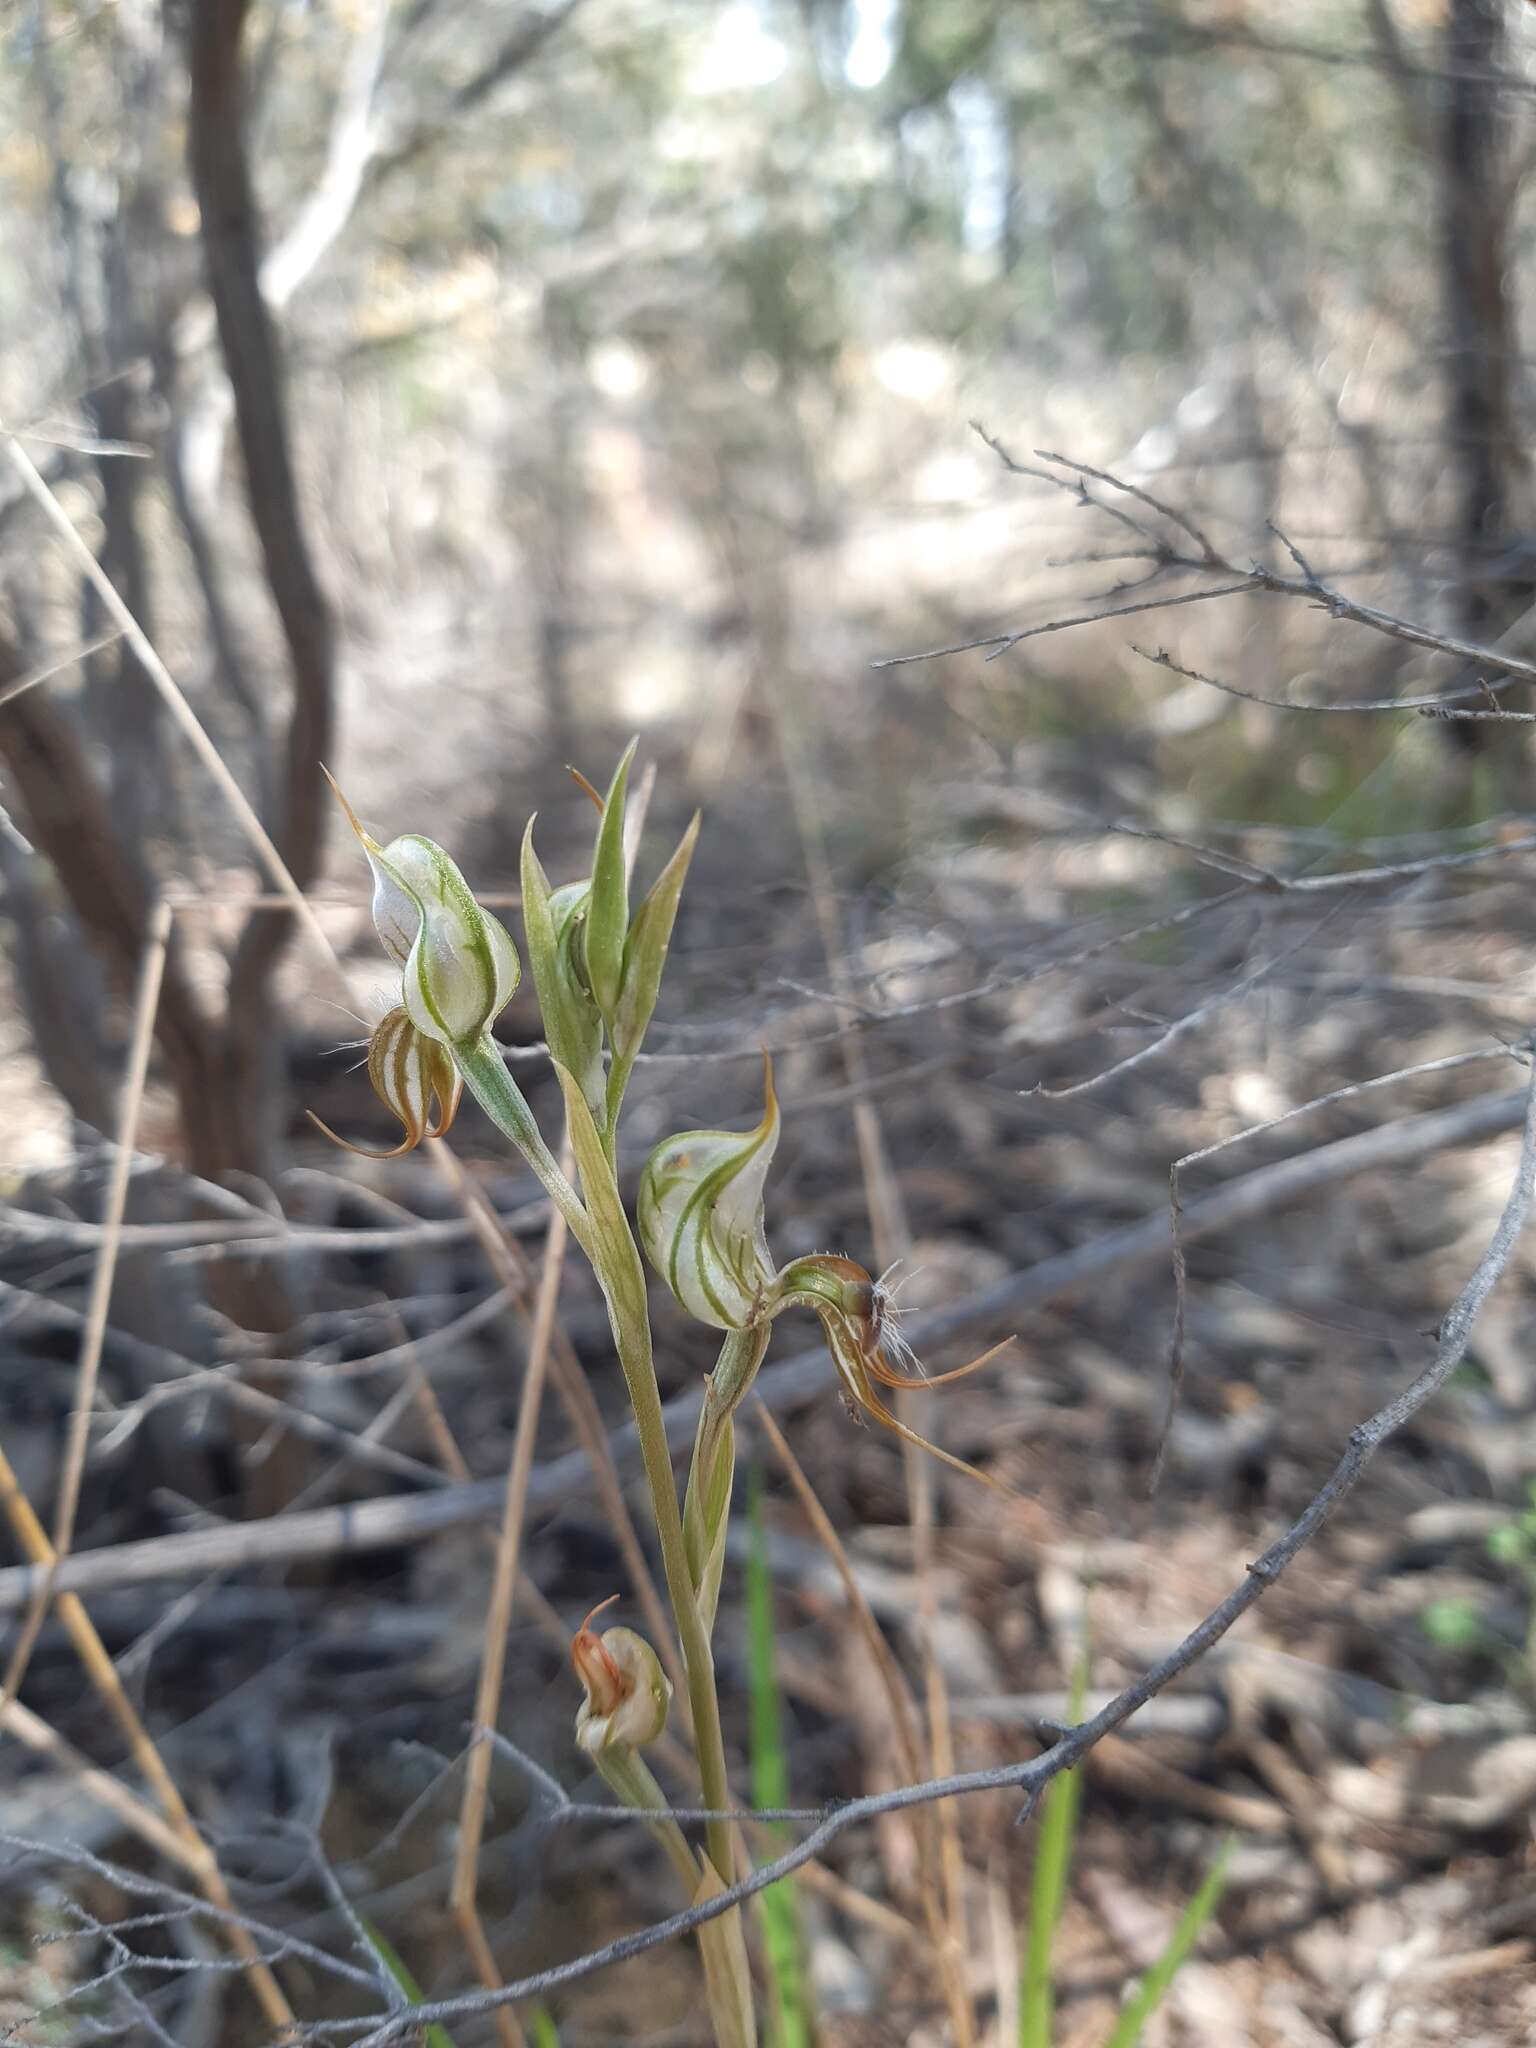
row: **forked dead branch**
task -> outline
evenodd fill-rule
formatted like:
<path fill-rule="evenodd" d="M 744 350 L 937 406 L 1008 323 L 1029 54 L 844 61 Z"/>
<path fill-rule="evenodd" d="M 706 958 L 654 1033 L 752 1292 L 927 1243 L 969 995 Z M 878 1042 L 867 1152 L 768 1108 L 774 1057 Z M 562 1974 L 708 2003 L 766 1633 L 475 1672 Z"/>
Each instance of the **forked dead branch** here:
<path fill-rule="evenodd" d="M 1258 594 L 1298 600 L 1335 618 L 1431 653 L 1444 655 L 1487 672 L 1479 680 L 1436 693 L 1354 701 L 1276 699 L 1183 667 L 1162 650 L 1135 649 L 1151 662 L 1231 695 L 1286 710 L 1329 713 L 1419 713 L 1452 716 L 1458 707 L 1481 699 L 1487 716 L 1500 708 L 1486 705 L 1490 693 L 1513 681 L 1536 682 L 1536 664 L 1502 642 L 1492 647 L 1437 630 L 1357 600 L 1320 576 L 1288 537 L 1275 530 L 1298 572 L 1287 576 L 1255 560 L 1244 567 L 1220 552 L 1186 514 L 1136 484 L 1067 457 L 1036 450 L 1040 460 L 1057 466 L 1055 472 L 1020 464 L 976 421 L 972 427 L 1011 473 L 1037 478 L 1072 494 L 1080 505 L 1130 527 L 1143 541 L 1149 567 L 1138 589 L 1174 574 L 1218 577 L 1218 582 L 1119 603 L 1112 597 L 1094 608 L 1015 629 L 986 634 L 915 653 L 882 657 L 871 666 L 887 669 L 983 649 L 991 660 L 1030 640 L 1152 611 Z M 1087 487 L 1091 481 L 1137 501 L 1197 545 L 1194 553 L 1125 509 L 1109 503 Z"/>

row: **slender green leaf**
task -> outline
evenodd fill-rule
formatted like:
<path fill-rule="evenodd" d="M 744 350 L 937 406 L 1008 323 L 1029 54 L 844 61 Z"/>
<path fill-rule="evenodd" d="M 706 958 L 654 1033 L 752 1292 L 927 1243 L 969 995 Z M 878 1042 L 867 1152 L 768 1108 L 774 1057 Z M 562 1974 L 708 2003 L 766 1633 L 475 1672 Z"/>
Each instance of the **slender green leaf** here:
<path fill-rule="evenodd" d="M 632 1357 L 634 1341 L 642 1336 L 648 1354 L 650 1338 L 644 1270 L 602 1138 L 578 1081 L 556 1060 L 552 1063 L 565 1098 L 569 1133 L 584 1200 L 589 1236 L 585 1246 L 604 1292 L 622 1362 Z"/>
<path fill-rule="evenodd" d="M 624 846 L 624 815 L 627 779 L 638 742 L 632 740 L 619 763 L 606 797 L 594 847 L 591 897 L 585 928 L 586 961 L 589 985 L 606 1021 L 613 1021 L 622 983 L 625 944 L 628 932 L 628 885 Z"/>
<path fill-rule="evenodd" d="M 560 2048 L 560 2036 L 554 2020 L 547 2009 L 541 2005 L 535 2005 L 528 2014 L 535 2048 Z"/>
<path fill-rule="evenodd" d="M 595 1004 L 579 978 L 576 958 L 590 885 L 577 882 L 552 891 L 533 842 L 534 819 L 530 819 L 522 842 L 521 869 L 524 929 L 545 1034 L 552 1056 L 576 1075 L 596 1116 L 603 1117 L 606 1083 L 602 1052 L 603 1026 Z"/>
<path fill-rule="evenodd" d="M 383 1934 L 367 1920 L 360 1920 L 364 1934 L 380 1960 L 413 2007 L 424 2003 L 422 1992 L 402 1958 Z M 455 2048 L 455 2044 L 445 2028 L 436 2023 L 430 2023 L 420 2031 L 426 2048 Z"/>
<path fill-rule="evenodd" d="M 552 891 L 534 844 L 535 815 L 529 818 L 522 841 L 521 858 L 522 910 L 530 960 L 542 1009 L 546 990 L 553 985 L 557 939 L 551 904 Z"/>
<path fill-rule="evenodd" d="M 1028 1936 L 1021 1983 L 1019 2026 L 1019 2048 L 1051 2048 L 1054 2017 L 1053 1951 L 1056 1930 L 1065 1896 L 1079 1812 L 1081 1789 L 1081 1768 L 1074 1767 L 1051 1780 L 1044 1795 L 1031 1884 Z M 1088 1657 L 1085 1651 L 1073 1679 L 1070 1716 L 1074 1722 L 1080 1718 L 1086 1693 Z"/>
<path fill-rule="evenodd" d="M 751 1779 L 754 1803 L 761 1808 L 782 1808 L 789 1804 L 789 1771 L 784 1743 L 782 1703 L 776 1669 L 776 1640 L 772 1580 L 767 1561 L 759 1475 L 754 1469 L 750 1495 L 750 1544 L 746 1571 Z M 809 2048 L 815 2034 L 798 1899 L 793 1881 L 786 1878 L 761 1894 L 768 1965 L 774 1987 L 775 2048 Z"/>
<path fill-rule="evenodd" d="M 1223 1842 L 1203 1882 L 1184 1910 L 1166 1948 L 1141 1980 L 1124 2007 L 1104 2048 L 1135 2048 L 1147 2022 L 1160 2003 L 1217 1908 L 1226 1884 L 1227 1866 L 1235 1838 L 1229 1835 Z"/>
<path fill-rule="evenodd" d="M 675 851 L 637 910 L 625 944 L 622 986 L 612 1024 L 613 1060 L 609 1078 L 609 1124 L 613 1121 L 655 1007 L 680 898 L 700 829 L 701 817 L 696 812 Z"/>

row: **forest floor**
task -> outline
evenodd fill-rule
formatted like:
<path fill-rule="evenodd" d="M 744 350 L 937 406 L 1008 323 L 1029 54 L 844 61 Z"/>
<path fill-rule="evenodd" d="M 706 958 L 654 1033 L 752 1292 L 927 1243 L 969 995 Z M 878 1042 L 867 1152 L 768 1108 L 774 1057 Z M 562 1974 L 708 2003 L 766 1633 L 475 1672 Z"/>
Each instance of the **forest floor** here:
<path fill-rule="evenodd" d="M 1476 1051 L 1482 1059 L 1331 1103 L 1190 1168 L 1185 1197 L 1354 1133 L 1520 1085 L 1512 1043 L 1530 997 L 1528 890 L 1519 857 L 1339 892 L 1337 910 L 1237 890 L 1180 855 L 1081 823 L 1074 745 L 1019 741 L 1007 774 L 951 778 L 922 817 L 883 822 L 872 793 L 835 839 L 869 1087 L 911 1242 L 900 1303 L 918 1318 L 1168 1210 L 1170 1163 L 1341 1088 Z M 1536 1583 L 1536 1241 L 1523 1244 L 1449 1389 L 1391 1442 L 1316 1541 L 1215 1651 L 1088 1759 L 1079 1850 L 1057 1947 L 1061 2048 L 1096 2045 L 1225 1838 L 1235 1841 L 1218 1919 L 1145 2038 L 1155 2048 L 1436 2043 L 1511 2048 L 1536 2037 L 1536 1674 L 1530 1643 Z M 927 1638 L 949 1702 L 957 1769 L 1025 1759 L 1047 1743 L 1081 1659 L 1097 1701 L 1173 1647 L 1318 1490 L 1355 1427 L 1411 1378 L 1492 1232 L 1516 1168 L 1517 1130 L 1329 1180 L 1190 1245 L 1188 1375 L 1161 1485 L 1150 1491 L 1175 1309 L 1169 1242 L 923 1356 L 935 1371 L 1016 1330 L 1018 1343 L 977 1376 L 924 1397 L 922 1426 L 1004 1490 L 938 1467 L 935 1551 L 920 1565 L 899 1446 L 849 1418 L 830 1386 L 779 1405 L 780 1420 L 916 1697 Z M 88 1607 L 242 1897 L 273 1924 L 345 1955 L 353 1938 L 315 1871 L 317 1844 L 348 1899 L 391 1937 L 429 1995 L 472 1981 L 447 1906 L 459 1781 L 489 1598 L 494 1520 L 483 1515 L 412 1543 L 104 1590 Z M 299 1165 L 277 1194 L 290 1226 L 354 1232 L 339 1252 L 290 1248 L 301 1319 L 261 1357 L 204 1317 L 202 1347 L 337 1433 L 299 1459 L 308 1501 L 405 1498 L 446 1482 L 443 1424 L 473 1480 L 504 1472 L 518 1405 L 523 1342 L 429 1165 L 357 1163 L 300 1138 Z M 759 1042 L 775 1047 L 785 1123 L 768 1224 L 779 1255 L 820 1247 L 875 1259 L 834 1001 L 774 793 L 738 789 L 724 880 L 698 884 L 624 1154 L 633 1166 L 666 1131 L 753 1117 Z M 741 1471 L 761 1478 L 792 1799 L 810 1808 L 901 1781 L 889 1714 L 838 1578 L 759 1426 L 743 1416 Z M 796 1888 L 826 2048 L 949 2040 L 921 1887 L 921 1823 L 895 1818 L 843 1835 Z M 0 2015 L 33 2042 L 64 2040 L 104 1990 L 29 2024 L 26 2018 L 108 1965 L 102 1929 L 134 1915 L 114 1868 L 145 1861 L 69 1766 L 14 1767 L 5 1824 L 51 1854 L 0 1892 Z M 508 1759 L 495 1765 L 479 1902 L 506 1976 L 571 1958 L 672 1908 L 652 1845 L 634 1828 L 566 1823 Z M 241 1514 L 270 1438 L 236 1428 L 206 1384 L 165 1399 L 143 1340 L 107 1347 L 104 1439 L 89 1468 L 79 1549 L 194 1533 Z M 578 1769 L 565 1638 L 610 1593 L 636 1618 L 622 1555 L 594 1497 L 579 1487 L 529 1513 L 523 1562 L 546 1607 L 515 1603 L 500 1728 L 576 1797 L 599 1797 Z M 4 1266 L 13 1287 L 6 1446 L 44 1507 L 77 1340 L 26 1309 L 84 1286 L 68 1225 L 99 1213 L 99 1159 L 17 1180 Z M 993 1793 L 956 1804 L 966 1976 L 983 2041 L 1010 2040 L 1035 1827 L 1017 1828 L 1019 1797 Z M 702 2042 L 693 1953 L 674 1944 L 567 1986 L 550 2003 L 567 2044 Z M 1469 840 L 1441 827 L 1379 843 L 1290 829 L 1226 834 L 1220 844 L 1263 869 L 1300 859 L 1309 873 L 1432 858 Z M 154 2014 L 185 2048 L 265 2039 L 232 1975 L 192 1969 L 154 1991 Z M 22 1698 L 93 1761 L 120 1762 L 56 1619 L 45 1626 Z M 383 1134 L 315 1012 L 295 1077 L 303 1102 L 366 1144 Z M 739 1785 L 748 1783 L 744 1519 L 718 1624 L 724 1709 Z M 560 1319 L 612 1424 L 623 1392 L 593 1285 L 569 1263 Z M 222 1253 L 145 1247 L 124 1257 L 123 1327 L 195 1277 Z M 532 1218 L 531 1190 L 467 1111 L 452 1143 L 501 1210 Z M 697 1387 L 711 1347 L 663 1301 L 656 1312 L 664 1393 Z M 144 1166 L 130 1221 L 213 1215 L 172 1167 Z M 307 2020 L 341 2015 L 357 1994 L 293 1963 L 284 1972 Z M 169 1958 L 216 1954 L 207 1931 L 160 1924 L 121 1938 Z M 1108 1070 L 1206 1002 L 1210 1021 L 1123 1071 Z M 548 1400 L 540 1466 L 572 1443 L 561 1404 Z M 514 1047 L 538 1036 L 526 989 L 503 1026 Z M 767 1370 L 815 1336 L 780 1324 Z M 535 1108 L 552 1114 L 547 1077 L 528 1067 Z"/>

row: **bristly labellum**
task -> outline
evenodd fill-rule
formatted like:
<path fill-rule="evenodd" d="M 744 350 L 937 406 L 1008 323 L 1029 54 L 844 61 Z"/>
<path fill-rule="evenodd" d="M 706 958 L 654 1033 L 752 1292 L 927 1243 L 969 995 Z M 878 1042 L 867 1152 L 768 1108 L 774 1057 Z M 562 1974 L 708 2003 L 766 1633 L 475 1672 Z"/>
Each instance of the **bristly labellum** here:
<path fill-rule="evenodd" d="M 402 1005 L 397 1005 L 382 1018 L 368 1040 L 367 1070 L 375 1093 L 400 1121 L 405 1134 L 397 1145 L 384 1151 L 361 1147 L 342 1138 L 311 1110 L 309 1117 L 326 1136 L 343 1148 L 366 1157 L 389 1160 L 412 1150 L 426 1137 L 441 1137 L 452 1125 L 463 1091 L 463 1082 L 445 1046 L 419 1032 Z"/>
<path fill-rule="evenodd" d="M 792 1262 L 780 1272 L 774 1286 L 775 1304 L 811 1307 L 820 1319 L 850 1413 L 858 1420 L 870 1419 L 908 1443 L 1001 1493 L 1010 1491 L 1001 1482 L 931 1442 L 898 1418 L 876 1388 L 926 1390 L 966 1376 L 989 1363 L 1015 1339 L 1008 1337 L 965 1365 L 937 1375 L 895 1370 L 884 1354 L 889 1347 L 916 1366 L 915 1354 L 895 1330 L 890 1292 L 854 1261 L 840 1255 L 818 1254 Z"/>

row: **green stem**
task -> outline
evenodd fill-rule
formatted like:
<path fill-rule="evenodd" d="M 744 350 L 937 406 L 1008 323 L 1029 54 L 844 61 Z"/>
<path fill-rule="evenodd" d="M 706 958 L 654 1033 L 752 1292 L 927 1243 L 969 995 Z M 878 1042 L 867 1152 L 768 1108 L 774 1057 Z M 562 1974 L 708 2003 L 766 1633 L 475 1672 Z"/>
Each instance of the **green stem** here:
<path fill-rule="evenodd" d="M 634 1414 L 668 1588 L 682 1647 L 704 1806 L 721 1812 L 731 1805 L 711 1644 L 695 1596 L 655 1368 L 638 1251 L 633 1251 L 634 1274 L 612 1277 L 640 1280 L 641 1298 L 637 1312 L 630 1286 L 609 1294 L 617 1343 Z M 729 1886 L 734 1874 L 730 1823 L 714 1820 L 706 1825 L 709 1856 L 723 1882 Z M 599 1268 L 599 1276 L 607 1292 L 610 1276 Z"/>
<path fill-rule="evenodd" d="M 479 1039 L 450 1048 L 463 1080 L 486 1113 L 523 1156 L 566 1221 L 572 1235 L 595 1265 L 591 1222 L 583 1203 L 547 1146 L 525 1097 L 511 1076 L 493 1038 L 487 1033 Z"/>
<path fill-rule="evenodd" d="M 706 1383 L 706 1412 L 715 1411 L 723 1421 L 732 1415 L 747 1393 L 765 1354 L 770 1334 L 770 1323 L 767 1319 L 738 1330 L 727 1331 L 715 1366 Z"/>
<path fill-rule="evenodd" d="M 564 1215 L 602 1287 L 634 1417 L 671 1602 L 682 1648 L 704 1806 L 718 1814 L 731 1805 L 710 1636 L 695 1595 L 655 1366 L 644 1268 L 603 1138 L 574 1078 L 560 1070 L 585 1201 L 578 1197 L 545 1146 L 527 1104 L 488 1037 L 453 1049 L 457 1065 L 478 1101 L 523 1154 Z M 707 1822 L 707 1854 L 722 1884 L 729 1886 L 735 1874 L 731 1822 Z"/>
<path fill-rule="evenodd" d="M 702 1872 L 677 1822 L 671 1818 L 666 1797 L 641 1756 L 635 1750 L 617 1744 L 593 1758 L 601 1775 L 623 1805 L 633 1810 L 655 1814 L 650 1830 L 668 1855 L 684 1886 L 686 1896 L 691 1903 L 697 1892 Z"/>
<path fill-rule="evenodd" d="M 706 1548 L 719 1529 L 710 1510 L 716 1464 L 726 1444 L 732 1416 L 747 1392 L 765 1354 L 770 1332 L 768 1321 L 726 1333 L 715 1369 L 708 1375 L 689 1475 L 684 1514 L 685 1527 L 695 1538 L 696 1564 L 702 1568 Z M 699 1520 L 698 1530 L 689 1529 L 689 1503 Z M 729 1501 L 719 1504 L 720 1520 L 728 1515 Z"/>
<path fill-rule="evenodd" d="M 706 1633 L 712 1633 L 718 1598 L 735 1465 L 733 1416 L 758 1370 L 767 1347 L 769 1328 L 767 1320 L 742 1330 L 727 1332 L 715 1370 L 708 1376 L 684 1498 L 683 1522 L 692 1582 Z"/>

